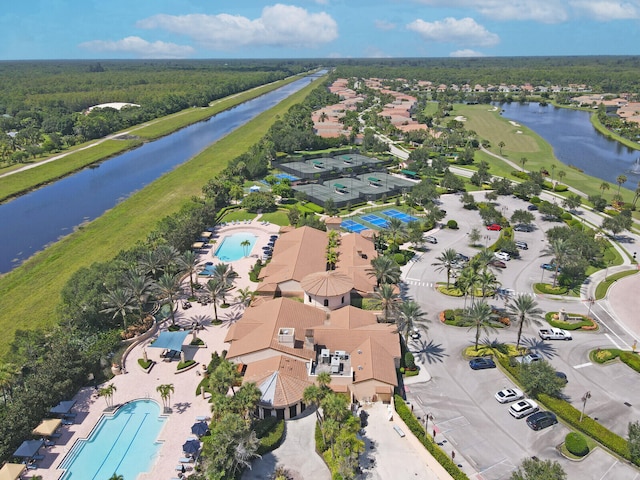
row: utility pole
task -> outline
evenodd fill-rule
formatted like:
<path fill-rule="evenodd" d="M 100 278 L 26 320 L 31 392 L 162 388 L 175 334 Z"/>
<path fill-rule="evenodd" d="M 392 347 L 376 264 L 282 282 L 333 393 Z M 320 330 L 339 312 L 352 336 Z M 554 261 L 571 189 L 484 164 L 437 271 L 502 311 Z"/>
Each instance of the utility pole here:
<path fill-rule="evenodd" d="M 583 406 L 580 418 L 580 422 L 582 422 L 586 405 L 588 399 L 591 398 L 591 394 L 590 391 L 587 391 L 582 398 L 583 404 Z"/>

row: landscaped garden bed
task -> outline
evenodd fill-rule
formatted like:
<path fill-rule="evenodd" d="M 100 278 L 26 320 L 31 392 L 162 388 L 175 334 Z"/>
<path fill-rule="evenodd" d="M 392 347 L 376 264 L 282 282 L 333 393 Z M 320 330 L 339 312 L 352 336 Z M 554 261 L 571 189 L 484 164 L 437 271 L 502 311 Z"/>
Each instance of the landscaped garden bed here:
<path fill-rule="evenodd" d="M 591 318 L 585 315 L 574 313 L 568 313 L 560 311 L 562 312 L 549 312 L 545 314 L 545 319 L 552 327 L 559 328 L 566 330 L 597 330 L 599 325 Z"/>
<path fill-rule="evenodd" d="M 474 326 L 474 322 L 464 318 L 464 309 L 449 309 L 441 312 L 439 317 L 441 322 L 451 326 L 462 327 L 468 328 Z M 500 311 L 494 310 L 491 320 L 490 325 L 495 328 L 503 328 L 506 326 L 510 326 L 510 319 L 506 316 L 501 315 Z"/>
<path fill-rule="evenodd" d="M 591 360 L 599 364 L 606 364 L 618 360 L 620 360 L 631 368 L 640 373 L 640 355 L 636 352 L 611 348 L 607 349 L 602 349 L 598 348 L 598 349 L 591 351 L 589 355 Z"/>

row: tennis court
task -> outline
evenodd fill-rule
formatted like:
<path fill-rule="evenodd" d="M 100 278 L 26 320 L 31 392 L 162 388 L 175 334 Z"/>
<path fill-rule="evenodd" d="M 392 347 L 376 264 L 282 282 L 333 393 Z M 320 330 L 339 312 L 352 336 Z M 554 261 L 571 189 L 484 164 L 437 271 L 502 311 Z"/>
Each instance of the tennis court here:
<path fill-rule="evenodd" d="M 382 212 L 383 214 L 388 216 L 392 218 L 396 218 L 405 223 L 408 223 L 412 221 L 418 221 L 418 218 L 411 216 L 407 214 L 394 209 L 389 209 L 391 210 L 386 210 Z"/>
<path fill-rule="evenodd" d="M 367 227 L 359 223 L 346 219 L 348 220 L 343 220 L 341 224 L 341 227 L 351 232 L 358 233 L 368 229 L 367 228 Z"/>
<path fill-rule="evenodd" d="M 388 226 L 388 221 L 385 219 L 376 215 L 370 214 L 361 217 L 362 219 L 363 220 L 374 225 L 378 227 L 384 228 Z"/>
<path fill-rule="evenodd" d="M 292 182 L 299 180 L 299 178 L 293 175 L 291 175 L 287 173 L 279 173 L 274 175 L 276 178 L 283 179 L 287 179 L 291 181 Z"/>

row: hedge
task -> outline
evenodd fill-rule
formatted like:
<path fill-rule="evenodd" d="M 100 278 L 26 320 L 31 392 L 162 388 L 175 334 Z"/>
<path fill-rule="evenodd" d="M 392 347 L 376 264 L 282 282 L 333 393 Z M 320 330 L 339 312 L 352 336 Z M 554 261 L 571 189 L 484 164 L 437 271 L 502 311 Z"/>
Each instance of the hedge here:
<path fill-rule="evenodd" d="M 397 413 L 414 435 L 423 445 L 429 452 L 455 480 L 469 480 L 469 477 L 463 472 L 459 468 L 450 458 L 433 440 L 427 433 L 422 425 L 416 418 L 407 406 L 403 399 L 398 395 L 394 395 L 395 408 Z"/>
<path fill-rule="evenodd" d="M 572 427 L 589 436 L 606 447 L 618 455 L 630 461 L 631 459 L 627 441 L 623 438 L 612 432 L 588 416 L 585 415 L 581 423 L 580 420 L 581 412 L 570 404 L 564 400 L 554 398 L 544 394 L 540 394 L 537 398 L 541 403 L 554 412 L 568 424 Z"/>
<path fill-rule="evenodd" d="M 256 426 L 256 435 L 260 438 L 260 442 L 257 453 L 263 455 L 279 447 L 283 439 L 285 425 L 284 420 L 278 420 L 273 417 L 270 418 L 274 418 L 275 422 L 271 422 L 270 429 L 265 432 L 263 427 L 261 430 L 262 435 L 258 434 L 258 429 Z"/>
<path fill-rule="evenodd" d="M 574 432 L 572 432 L 566 435 L 565 442 L 565 446 L 570 453 L 578 457 L 583 457 L 589 452 L 589 448 L 587 444 L 586 440 L 582 434 Z"/>

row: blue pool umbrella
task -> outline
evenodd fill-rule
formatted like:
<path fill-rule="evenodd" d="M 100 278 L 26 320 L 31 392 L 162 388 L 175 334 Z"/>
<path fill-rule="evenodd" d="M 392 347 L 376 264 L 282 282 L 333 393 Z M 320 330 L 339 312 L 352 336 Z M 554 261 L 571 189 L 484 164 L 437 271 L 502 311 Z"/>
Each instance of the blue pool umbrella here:
<path fill-rule="evenodd" d="M 170 350 L 181 351 L 184 340 L 191 332 L 187 330 L 182 331 L 177 331 L 173 332 L 165 331 L 161 332 L 158 337 L 154 342 L 149 345 L 150 347 L 159 348 Z"/>
<path fill-rule="evenodd" d="M 71 400 L 67 401 L 62 401 L 54 407 L 50 409 L 50 413 L 54 414 L 55 415 L 64 415 L 69 413 L 75 404 L 77 402 L 74 400 Z"/>
<path fill-rule="evenodd" d="M 187 453 L 188 454 L 194 454 L 198 452 L 200 448 L 200 442 L 197 440 L 187 440 L 183 445 L 183 452 Z"/>
<path fill-rule="evenodd" d="M 41 440 L 27 440 L 22 443 L 14 453 L 13 456 L 17 457 L 21 457 L 30 458 L 37 454 L 40 448 L 44 445 L 44 441 L 40 439 Z"/>
<path fill-rule="evenodd" d="M 209 429 L 208 425 L 204 422 L 198 422 L 194 424 L 193 424 L 191 428 L 191 431 L 194 435 L 201 436 L 205 435 L 209 430 Z"/>

